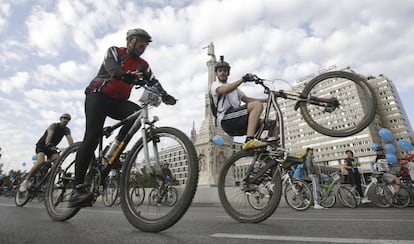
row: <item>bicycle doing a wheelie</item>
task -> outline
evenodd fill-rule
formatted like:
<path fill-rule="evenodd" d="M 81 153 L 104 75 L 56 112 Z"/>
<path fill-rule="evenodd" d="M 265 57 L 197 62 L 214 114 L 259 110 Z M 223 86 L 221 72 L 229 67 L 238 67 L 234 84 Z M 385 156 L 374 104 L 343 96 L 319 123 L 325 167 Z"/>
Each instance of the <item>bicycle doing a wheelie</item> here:
<path fill-rule="evenodd" d="M 171 127 L 156 127 L 157 117 L 152 120 L 149 119 L 149 108 L 158 106 L 161 102 L 161 95 L 155 88 L 144 86 L 145 90 L 141 98 L 142 108 L 114 125 L 104 128 L 103 135 L 108 136 L 116 129 L 129 122 L 133 122 L 132 126 L 125 137 L 116 148 L 112 157 L 107 161 L 109 165 L 101 165 L 104 160 L 102 153 L 103 141 L 101 137 L 98 149 L 98 154 L 90 163 L 85 179 L 85 185 L 90 192 L 97 196 L 99 191 L 99 187 L 114 163 L 130 142 L 135 141 L 127 152 L 127 159 L 123 162 L 120 183 L 121 206 L 124 214 L 129 222 L 135 227 L 143 231 L 152 232 L 157 232 L 168 228 L 175 224 L 185 214 L 193 199 L 198 181 L 198 161 L 194 147 L 189 138 L 183 132 Z M 76 143 L 64 151 L 59 160 L 53 168 L 49 178 L 48 187 L 46 191 L 46 208 L 49 215 L 54 221 L 65 221 L 74 216 L 81 208 L 68 208 L 68 202 L 70 194 L 74 187 L 74 181 L 75 159 L 80 143 Z M 174 155 L 171 151 L 180 152 L 180 164 L 186 169 L 179 179 L 180 194 L 176 203 L 173 207 L 155 206 L 148 203 L 137 204 L 133 194 L 136 185 L 147 186 L 148 182 L 153 182 L 156 176 L 161 170 L 161 165 L 163 161 L 171 160 Z M 141 130 L 141 137 L 132 140 L 137 131 Z M 62 189 L 54 186 L 61 184 L 65 185 Z M 137 183 L 131 185 L 131 178 Z"/>
<path fill-rule="evenodd" d="M 239 151 L 226 161 L 221 170 L 218 183 L 218 191 L 221 203 L 230 216 L 240 222 L 258 223 L 265 220 L 273 214 L 277 208 L 281 197 L 282 188 L 280 164 L 292 158 L 284 149 L 285 145 L 283 113 L 278 102 L 281 99 L 296 101 L 295 109 L 299 109 L 305 122 L 312 128 L 322 134 L 335 137 L 344 137 L 356 134 L 368 126 L 375 116 L 377 103 L 372 89 L 364 78 L 354 73 L 343 71 L 335 71 L 322 74 L 314 78 L 305 85 L 302 92 L 288 91 L 278 91 L 272 90 L 263 82 L 267 81 L 256 76 L 254 82 L 263 87 L 268 97 L 264 116 L 255 135 L 255 139 L 267 142 L 267 146 L 259 148 Z M 269 197 L 263 199 L 267 201 L 263 208 L 252 208 L 248 201 L 248 196 L 256 193 L 261 185 L 266 186 L 266 189 L 260 189 L 261 193 L 265 190 Z M 358 93 L 360 96 L 348 96 L 352 92 Z"/>

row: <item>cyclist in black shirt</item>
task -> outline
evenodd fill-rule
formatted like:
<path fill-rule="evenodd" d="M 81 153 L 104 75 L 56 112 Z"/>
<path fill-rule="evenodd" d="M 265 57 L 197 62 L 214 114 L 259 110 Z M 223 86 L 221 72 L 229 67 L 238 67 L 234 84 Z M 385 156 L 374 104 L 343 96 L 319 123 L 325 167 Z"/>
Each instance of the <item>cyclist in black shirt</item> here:
<path fill-rule="evenodd" d="M 71 119 L 70 114 L 66 113 L 60 116 L 60 122 L 51 124 L 44 133 L 42 137 L 38 141 L 36 144 L 36 153 L 37 163 L 30 171 L 25 178 L 25 179 L 20 185 L 19 190 L 24 193 L 28 187 L 28 180 L 45 164 L 47 155 L 48 160 L 52 160 L 58 157 L 58 154 L 56 150 L 56 147 L 61 141 L 65 135 L 69 145 L 73 145 L 73 139 L 71 135 L 71 132 L 67 125 Z"/>

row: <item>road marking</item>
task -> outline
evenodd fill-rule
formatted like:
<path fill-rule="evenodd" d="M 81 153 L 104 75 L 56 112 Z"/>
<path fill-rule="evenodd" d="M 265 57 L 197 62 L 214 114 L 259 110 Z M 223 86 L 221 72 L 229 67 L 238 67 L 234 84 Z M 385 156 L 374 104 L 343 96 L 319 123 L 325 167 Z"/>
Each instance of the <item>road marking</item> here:
<path fill-rule="evenodd" d="M 238 234 L 220 233 L 216 233 L 210 236 L 220 238 L 242 239 L 259 240 L 264 240 L 287 241 L 305 242 L 330 243 L 359 243 L 364 244 L 364 243 L 387 244 L 391 244 L 395 243 L 402 244 L 414 244 L 414 240 L 389 240 L 367 239 L 362 239 L 340 238 L 316 237 L 292 236 L 286 236 L 264 235 Z"/>
<path fill-rule="evenodd" d="M 378 221 L 387 222 L 414 222 L 414 219 L 410 220 L 406 219 L 361 219 L 353 218 L 351 219 L 341 219 L 341 221 L 351 221 L 370 222 L 380 222 Z M 330 218 L 316 218 L 312 217 L 306 218 L 298 218 L 280 217 L 270 217 L 269 220 L 291 220 L 310 221 L 316 221 L 314 220 L 321 221 L 329 221 L 336 220 L 336 218 L 334 219 L 335 218 L 328 219 Z M 216 218 L 232 218 L 229 216 L 216 216 Z"/>

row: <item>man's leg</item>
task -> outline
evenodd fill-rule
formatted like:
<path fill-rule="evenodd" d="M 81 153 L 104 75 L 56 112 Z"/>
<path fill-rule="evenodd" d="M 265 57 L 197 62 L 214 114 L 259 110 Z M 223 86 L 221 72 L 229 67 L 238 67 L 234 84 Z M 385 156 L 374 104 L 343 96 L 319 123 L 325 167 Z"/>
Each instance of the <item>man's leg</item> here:
<path fill-rule="evenodd" d="M 320 202 L 319 191 L 320 187 L 319 182 L 319 177 L 315 174 L 311 174 L 310 177 L 311 178 L 313 187 L 312 187 L 314 202 L 314 208 L 317 209 L 322 209 L 325 207 L 320 206 Z"/>
<path fill-rule="evenodd" d="M 36 174 L 45 163 L 46 156 L 44 152 L 40 152 L 36 154 L 37 162 L 31 169 L 21 184 L 20 183 L 19 191 L 23 192 L 27 191 L 29 179 Z"/>
<path fill-rule="evenodd" d="M 93 93 L 88 95 L 87 96 L 85 102 L 86 128 L 83 141 L 78 150 L 76 155 L 75 170 L 75 187 L 71 194 L 68 207 L 72 207 L 83 206 L 84 203 L 88 204 L 93 197 L 91 193 L 87 191 L 83 186 L 85 175 L 96 148 L 99 142 L 99 138 L 102 134 L 102 130 L 104 123 L 107 109 L 109 109 L 110 105 L 109 98 L 102 94 Z"/>
<path fill-rule="evenodd" d="M 261 114 L 263 110 L 263 105 L 262 103 L 258 101 L 256 101 L 248 103 L 248 115 L 249 113 L 248 120 L 247 133 L 247 137 L 254 137 L 254 135 L 256 131 L 260 117 Z"/>

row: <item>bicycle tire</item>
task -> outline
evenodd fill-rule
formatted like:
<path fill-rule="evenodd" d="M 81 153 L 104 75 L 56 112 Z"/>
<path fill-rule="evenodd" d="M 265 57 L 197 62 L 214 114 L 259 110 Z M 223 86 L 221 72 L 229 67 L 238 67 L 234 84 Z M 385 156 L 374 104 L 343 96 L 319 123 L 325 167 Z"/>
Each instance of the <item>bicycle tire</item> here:
<path fill-rule="evenodd" d="M 255 154 L 254 150 L 242 150 L 233 155 L 224 165 L 219 174 L 218 187 L 219 199 L 226 212 L 235 220 L 242 223 L 258 223 L 263 221 L 270 217 L 276 210 L 280 202 L 282 191 L 281 173 L 277 165 L 271 176 L 272 178 L 272 183 L 271 190 L 269 190 L 269 201 L 265 208 L 258 210 L 251 207 L 248 202 L 247 198 L 248 192 L 240 187 L 234 178 L 234 166 L 240 158 L 246 166 L 246 162 L 251 163 Z M 232 195 L 236 197 L 235 193 L 239 195 L 236 200 L 240 200 L 239 203 L 228 198 Z M 229 178 L 226 177 L 229 171 Z M 240 210 L 236 208 L 240 206 Z"/>
<path fill-rule="evenodd" d="M 320 205 L 326 208 L 331 208 L 335 205 L 336 201 L 336 197 L 333 191 L 331 191 L 329 196 L 326 196 L 326 190 L 324 189 L 322 189 L 320 190 L 324 192 L 320 194 L 322 196 L 320 201 Z"/>
<path fill-rule="evenodd" d="M 293 209 L 297 211 L 303 211 L 309 209 L 312 204 L 313 200 L 312 191 L 311 187 L 305 181 L 301 180 L 293 180 L 292 183 L 293 185 L 298 186 L 300 186 L 296 189 L 298 190 L 298 194 L 297 195 L 290 184 L 287 184 L 284 189 L 284 195 L 286 203 Z M 293 195 L 289 193 L 293 191 Z"/>
<path fill-rule="evenodd" d="M 133 185 L 133 189 L 130 197 L 134 202 L 137 207 L 141 205 L 144 202 L 145 198 L 145 194 L 146 194 L 144 186 L 140 185 L 136 185 L 133 183 L 132 182 L 130 188 L 132 188 L 131 186 Z M 137 199 L 136 201 L 135 201 L 132 199 Z"/>
<path fill-rule="evenodd" d="M 150 154 L 155 149 L 154 144 L 159 150 L 163 147 L 169 148 L 173 147 L 179 150 L 183 153 L 182 157 L 186 161 L 187 178 L 182 180 L 180 187 L 180 194 L 177 203 L 172 207 L 165 208 L 157 206 L 136 207 L 130 198 L 129 185 L 130 176 L 135 176 L 139 177 L 138 173 L 130 170 L 137 165 L 136 159 L 142 156 L 143 142 L 141 137 L 128 154 L 127 160 L 123 165 L 121 179 L 121 207 L 128 221 L 135 227 L 145 232 L 159 232 L 172 226 L 180 220 L 186 212 L 190 205 L 194 197 L 197 188 L 199 171 L 198 166 L 198 158 L 194 146 L 188 136 L 179 130 L 171 127 L 161 127 L 148 130 L 148 146 L 153 148 L 149 149 Z M 164 151 L 157 151 L 158 156 Z M 153 183 L 156 176 L 151 176 Z M 176 143 L 173 146 L 167 143 Z M 150 213 L 153 210 L 156 214 Z M 144 179 L 143 175 L 141 178 Z"/>
<path fill-rule="evenodd" d="M 106 207 L 112 207 L 115 203 L 118 196 L 118 185 L 116 181 L 107 182 L 107 183 L 105 186 L 105 187 L 102 198 L 103 202 Z"/>
<path fill-rule="evenodd" d="M 405 187 L 401 186 L 400 185 L 400 190 L 399 192 L 395 194 L 387 187 L 384 188 L 384 195 L 386 200 L 392 207 L 397 208 L 404 208 L 410 205 L 411 197 L 409 192 Z"/>
<path fill-rule="evenodd" d="M 380 208 L 388 208 L 392 206 L 386 201 L 384 194 L 385 184 L 383 183 L 378 183 L 376 184 L 375 184 L 373 189 L 374 191 L 374 199 L 372 202 L 374 205 Z"/>
<path fill-rule="evenodd" d="M 351 208 L 355 208 L 358 206 L 358 202 L 353 192 L 344 186 L 340 186 L 338 189 L 338 193 L 337 193 L 339 201 L 340 201 L 343 206 Z"/>
<path fill-rule="evenodd" d="M 32 197 L 31 196 L 30 192 L 27 190 L 24 192 L 20 192 L 22 191 L 18 190 L 15 196 L 15 205 L 18 207 L 22 207 L 27 204 Z M 18 188 L 19 190 L 20 185 L 19 183 Z"/>
<path fill-rule="evenodd" d="M 149 197 L 148 195 L 149 199 L 148 200 L 149 204 L 155 206 L 157 204 L 158 198 L 158 194 L 156 190 L 154 189 L 153 188 L 150 192 Z"/>
<path fill-rule="evenodd" d="M 172 187 L 166 192 L 166 202 L 168 206 L 174 206 L 176 203 L 178 199 L 178 192 L 176 188 Z"/>
<path fill-rule="evenodd" d="M 342 121 L 339 123 L 332 123 L 332 121 L 336 121 L 338 118 L 327 119 L 318 122 L 313 118 L 312 114 L 319 115 L 313 111 L 312 111 L 315 106 L 309 105 L 305 102 L 299 102 L 300 110 L 303 118 L 310 127 L 321 134 L 333 137 L 347 137 L 358 133 L 367 127 L 371 123 L 375 116 L 377 107 L 377 102 L 375 94 L 373 90 L 365 79 L 361 76 L 354 73 L 343 71 L 333 71 L 331 72 L 327 72 L 317 76 L 310 81 L 304 88 L 301 94 L 304 97 L 313 96 L 313 93 L 312 89 L 322 82 L 331 79 L 346 79 L 351 82 L 355 89 L 360 88 L 356 91 L 361 95 L 358 96 L 367 100 L 362 103 L 364 107 L 358 110 L 363 110 L 363 116 L 357 117 L 361 119 L 358 123 L 354 122 L 350 123 L 351 122 Z M 346 104 L 348 97 L 340 100 L 340 104 Z M 341 112 L 352 114 L 351 111 L 344 110 Z M 327 123 L 328 127 L 321 125 L 322 122 Z M 346 129 L 334 129 L 336 126 L 341 127 Z M 349 104 L 356 104 L 356 101 L 350 101 Z M 329 93 L 326 93 L 325 96 L 333 96 Z M 347 109 L 352 109 L 350 105 Z M 353 116 L 356 116 L 354 111 Z M 326 128 L 332 126 L 333 128 Z M 341 106 L 344 107 L 347 105 Z"/>
<path fill-rule="evenodd" d="M 45 195 L 45 201 L 44 201 L 47 212 L 50 218 L 55 221 L 65 221 L 73 217 L 79 212 L 80 208 L 68 208 L 67 206 L 71 190 L 73 189 L 73 180 L 67 179 L 74 175 L 74 170 L 76 154 L 81 142 L 78 142 L 73 144 L 64 150 L 52 168 L 47 180 Z"/>

